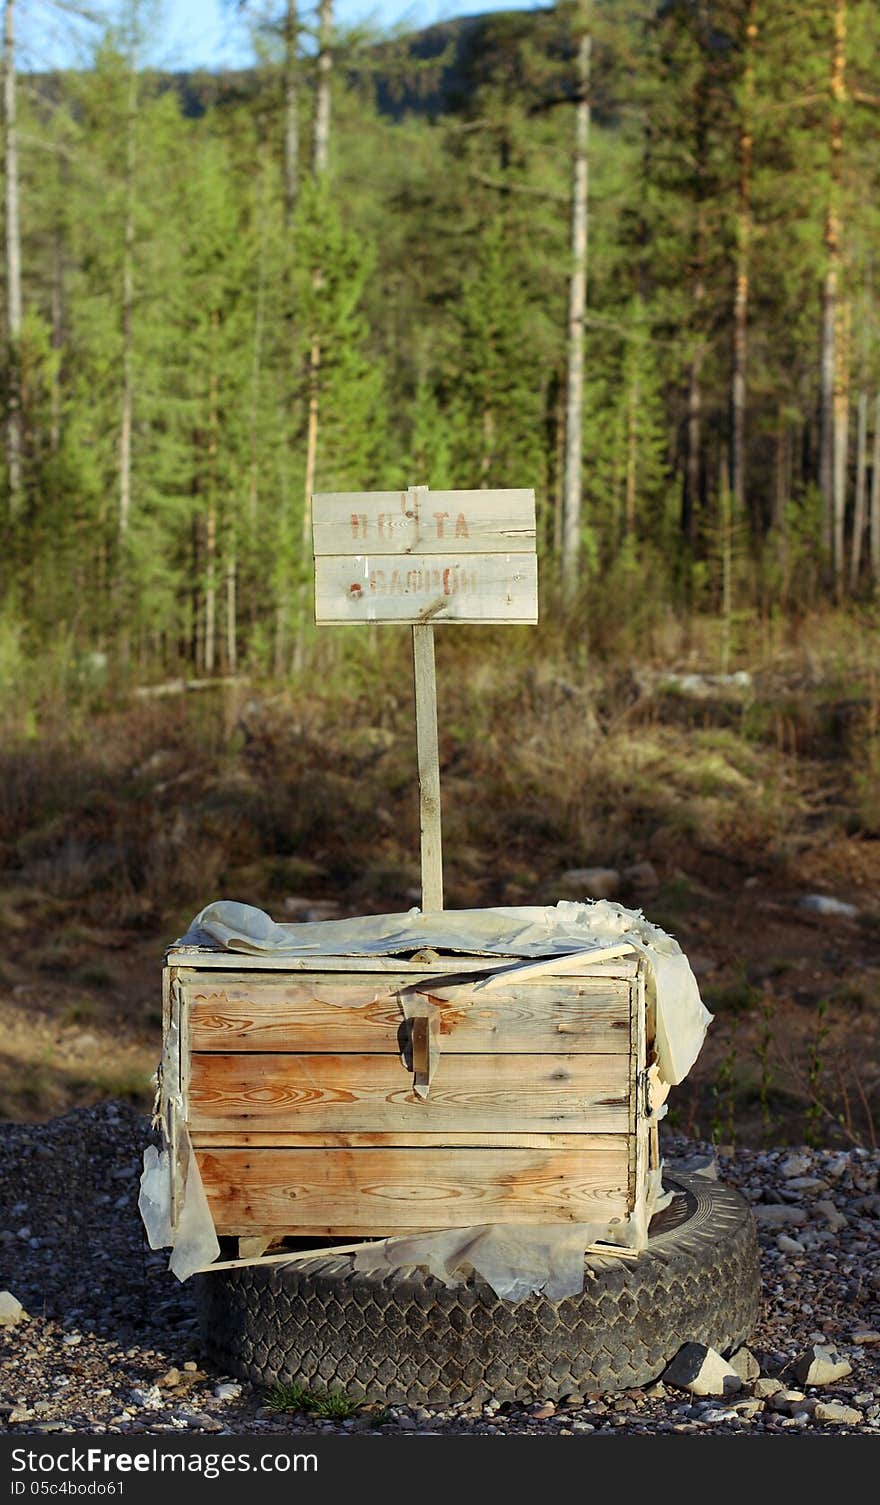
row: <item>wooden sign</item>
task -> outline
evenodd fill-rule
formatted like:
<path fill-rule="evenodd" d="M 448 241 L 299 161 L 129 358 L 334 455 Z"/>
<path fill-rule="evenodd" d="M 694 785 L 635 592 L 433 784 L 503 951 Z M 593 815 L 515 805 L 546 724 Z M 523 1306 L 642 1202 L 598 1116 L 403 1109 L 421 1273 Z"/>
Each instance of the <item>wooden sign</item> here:
<path fill-rule="evenodd" d="M 531 489 L 436 491 L 413 487 L 397 491 L 316 494 L 311 498 L 315 563 L 315 617 L 317 625 L 339 625 L 359 622 L 412 624 L 416 721 L 419 774 L 423 913 L 443 909 L 439 767 L 433 627 L 437 623 L 536 623 L 538 617 L 535 500 Z"/>
<path fill-rule="evenodd" d="M 315 558 L 315 616 L 319 626 L 359 622 L 432 623 L 535 623 L 537 619 L 537 576 L 534 491 L 524 489 L 429 492 L 426 487 L 394 492 L 317 494 L 313 499 L 313 531 Z"/>

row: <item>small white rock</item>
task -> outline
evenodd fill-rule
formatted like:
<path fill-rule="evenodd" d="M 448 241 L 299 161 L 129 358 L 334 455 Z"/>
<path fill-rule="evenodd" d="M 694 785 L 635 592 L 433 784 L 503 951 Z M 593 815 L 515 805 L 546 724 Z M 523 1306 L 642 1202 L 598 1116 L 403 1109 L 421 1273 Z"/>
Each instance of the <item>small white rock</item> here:
<path fill-rule="evenodd" d="M 815 1211 L 822 1216 L 832 1230 L 837 1231 L 848 1226 L 848 1218 L 839 1211 L 833 1201 L 826 1199 L 815 1202 Z"/>
<path fill-rule="evenodd" d="M 729 1359 L 730 1366 L 740 1377 L 745 1384 L 760 1378 L 760 1367 L 757 1360 L 747 1346 L 741 1346 Z"/>
<path fill-rule="evenodd" d="M 806 1252 L 806 1247 L 803 1243 L 789 1235 L 784 1234 L 780 1234 L 776 1241 L 777 1247 L 781 1252 L 794 1255 L 802 1254 Z"/>
<path fill-rule="evenodd" d="M 220 1382 L 214 1386 L 213 1393 L 215 1397 L 220 1400 L 231 1400 L 239 1398 L 242 1392 L 242 1385 L 236 1382 Z"/>
<path fill-rule="evenodd" d="M 724 1396 L 736 1394 L 742 1387 L 742 1379 L 726 1360 L 714 1349 L 692 1341 L 684 1345 L 675 1356 L 663 1374 L 663 1382 L 694 1395 L 707 1396 Z"/>
<path fill-rule="evenodd" d="M 819 1386 L 831 1384 L 847 1376 L 853 1371 L 848 1361 L 828 1345 L 814 1343 L 811 1347 L 798 1357 L 792 1366 L 792 1373 L 800 1384 Z"/>
<path fill-rule="evenodd" d="M 759 1225 L 767 1227 L 802 1226 L 807 1222 L 807 1213 L 803 1208 L 786 1204 L 756 1204 L 752 1210 Z"/>
<path fill-rule="evenodd" d="M 851 918 L 855 918 L 859 912 L 857 907 L 847 902 L 826 895 L 810 894 L 801 897 L 797 904 L 799 908 L 825 915 Z"/>
<path fill-rule="evenodd" d="M 158 1386 L 154 1384 L 147 1389 L 135 1388 L 129 1392 L 129 1399 L 130 1403 L 140 1409 L 158 1409 L 164 1407 L 164 1401 Z"/>
<path fill-rule="evenodd" d="M 815 1405 L 813 1412 L 813 1419 L 818 1422 L 840 1424 L 858 1424 L 863 1420 L 862 1413 L 854 1408 L 837 1401 L 818 1401 Z"/>
<path fill-rule="evenodd" d="M 806 1175 L 812 1168 L 812 1157 L 802 1153 L 793 1153 L 787 1157 L 780 1167 L 780 1174 L 786 1178 L 796 1178 Z"/>
<path fill-rule="evenodd" d="M 0 1327 L 12 1327 L 20 1322 L 28 1320 L 28 1314 L 18 1299 L 9 1290 L 2 1290 L 0 1294 Z"/>

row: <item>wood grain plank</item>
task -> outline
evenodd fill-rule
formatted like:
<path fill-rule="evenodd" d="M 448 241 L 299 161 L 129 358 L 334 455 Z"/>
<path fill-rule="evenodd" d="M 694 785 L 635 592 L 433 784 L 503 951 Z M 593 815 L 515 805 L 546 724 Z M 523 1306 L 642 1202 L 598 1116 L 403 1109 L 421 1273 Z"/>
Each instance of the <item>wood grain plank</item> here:
<path fill-rule="evenodd" d="M 438 625 L 445 622 L 468 623 L 536 623 L 538 612 L 536 555 L 511 552 L 458 557 L 452 547 L 448 554 L 395 556 L 370 553 L 354 558 L 336 556 L 318 557 L 315 562 L 315 621 L 320 625 L 383 622 Z"/>
<path fill-rule="evenodd" d="M 166 965 L 173 966 L 184 980 L 201 971 L 233 972 L 237 975 L 278 972 L 313 974 L 318 968 L 321 973 L 380 974 L 406 973 L 411 982 L 443 974 L 458 978 L 481 975 L 509 967 L 518 959 L 514 956 L 494 957 L 445 953 L 427 967 L 424 962 L 410 962 L 398 956 L 328 956 L 235 952 L 185 947 L 171 947 L 166 954 Z M 636 957 L 587 966 L 578 978 L 622 979 L 635 977 L 643 963 Z"/>
<path fill-rule="evenodd" d="M 218 1233 L 262 1231 L 286 1232 L 331 1230 L 336 1234 L 387 1234 L 402 1228 L 438 1229 L 488 1223 L 534 1223 L 611 1220 L 627 1214 L 627 1160 L 625 1136 L 612 1146 L 604 1145 L 587 1154 L 528 1150 L 249 1150 L 227 1149 L 198 1151 L 198 1163 Z"/>
<path fill-rule="evenodd" d="M 442 846 L 440 785 L 436 678 L 433 630 L 432 626 L 412 626 L 417 753 L 420 799 L 420 832 L 422 913 L 440 912 L 443 908 Z"/>
<path fill-rule="evenodd" d="M 628 1126 L 628 1055 L 441 1056 L 426 1100 L 414 1096 L 411 1076 L 397 1059 L 387 1055 L 203 1054 L 192 1055 L 188 1115 L 191 1131 L 282 1128 L 289 1130 L 397 1131 L 406 1129 L 511 1131 L 519 1127 L 550 1131 L 579 1127 L 585 1132 L 625 1132 Z"/>
<path fill-rule="evenodd" d="M 559 1150 L 589 1152 L 605 1138 L 614 1144 L 616 1136 L 590 1135 L 588 1140 L 582 1133 L 549 1133 L 517 1131 L 495 1133 L 478 1131 L 458 1132 L 448 1130 L 441 1132 L 405 1131 L 394 1133 L 371 1132 L 355 1133 L 340 1131 L 292 1132 L 280 1130 L 254 1131 L 237 1129 L 231 1133 L 227 1131 L 200 1131 L 191 1133 L 192 1142 L 198 1148 L 351 1148 L 445 1148 L 456 1149 L 479 1148 Z"/>
<path fill-rule="evenodd" d="M 536 550 L 535 493 L 529 489 L 435 491 L 416 487 L 411 491 L 360 493 L 320 493 L 313 496 L 313 542 L 315 556 L 358 555 L 368 551 L 389 555 L 462 553 L 467 554 Z"/>
<path fill-rule="evenodd" d="M 375 981 L 321 976 L 280 981 L 273 976 L 239 978 L 211 975 L 189 979 L 185 985 L 193 1051 L 327 1051 L 335 1053 L 399 1053 L 398 1032 L 404 1013 L 396 995 L 411 984 L 408 977 Z M 629 1015 L 629 983 L 612 980 L 563 978 L 475 993 L 471 985 L 443 985 L 442 980 L 418 985 L 416 991 L 428 997 L 439 1013 L 441 1050 L 446 1053 L 618 1053 L 628 1049 Z"/>

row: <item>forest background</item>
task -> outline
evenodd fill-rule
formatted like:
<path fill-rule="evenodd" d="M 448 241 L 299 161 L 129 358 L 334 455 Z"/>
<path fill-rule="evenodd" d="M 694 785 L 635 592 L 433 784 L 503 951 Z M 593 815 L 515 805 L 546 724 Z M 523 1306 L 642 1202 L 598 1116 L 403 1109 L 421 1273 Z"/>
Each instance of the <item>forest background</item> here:
<path fill-rule="evenodd" d="M 16 0 L 4 0 L 3 550 L 0 559 L 0 912 L 13 946 L 0 962 L 3 1112 L 36 1117 L 113 1090 L 144 1098 L 156 1048 L 156 987 L 161 949 L 211 897 L 238 897 L 289 916 L 401 908 L 418 901 L 418 833 L 407 634 L 394 628 L 316 630 L 312 622 L 311 491 L 532 486 L 537 496 L 540 627 L 438 631 L 448 905 L 581 899 L 601 885 L 679 935 L 719 1021 L 677 1121 L 716 1139 L 824 1134 L 875 1144 L 880 912 L 880 378 L 879 15 L 869 0 L 592 0 L 470 18 L 395 37 L 339 29 L 331 3 L 240 7 L 253 23 L 254 67 L 233 72 L 161 75 L 142 64 L 154 16 L 132 0 L 95 37 L 89 66 L 42 75 L 16 69 Z"/>

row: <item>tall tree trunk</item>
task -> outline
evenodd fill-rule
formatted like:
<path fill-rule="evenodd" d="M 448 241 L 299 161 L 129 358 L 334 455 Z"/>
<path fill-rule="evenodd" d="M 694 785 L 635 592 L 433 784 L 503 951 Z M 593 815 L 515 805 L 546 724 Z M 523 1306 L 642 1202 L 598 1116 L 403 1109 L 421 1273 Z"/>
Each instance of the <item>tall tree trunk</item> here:
<path fill-rule="evenodd" d="M 18 149 L 17 144 L 14 15 L 13 0 L 6 0 L 4 20 L 4 76 L 6 263 L 8 360 L 8 404 L 6 429 L 9 508 L 11 517 L 16 518 L 21 510 L 23 495 L 22 461 L 23 453 L 23 422 L 21 392 L 20 347 L 23 315 L 19 207 Z"/>
<path fill-rule="evenodd" d="M 226 657 L 227 671 L 233 675 L 237 669 L 237 568 L 234 547 L 231 547 L 227 558 L 226 571 Z"/>
<path fill-rule="evenodd" d="M 835 341 L 834 423 L 833 528 L 833 545 L 835 592 L 838 597 L 842 596 L 845 584 L 845 558 L 844 535 L 848 466 L 850 336 L 850 302 L 838 296 Z"/>
<path fill-rule="evenodd" d="M 329 156 L 333 23 L 333 0 L 321 0 L 319 11 L 319 45 L 317 69 L 312 168 L 316 182 L 320 182 L 326 174 Z M 309 363 L 309 402 L 305 483 L 305 502 L 303 514 L 303 542 L 307 550 L 310 542 L 311 526 L 311 498 L 314 487 L 316 468 L 319 420 L 319 379 L 321 360 L 320 338 L 315 334 L 312 340 Z M 315 286 L 320 288 L 322 276 L 320 269 L 315 272 Z"/>
<path fill-rule="evenodd" d="M 553 520 L 552 555 L 557 564 L 560 560 L 562 551 L 564 490 L 565 446 L 565 384 L 562 373 L 558 372 L 554 408 L 554 451 L 555 459 L 553 483 Z"/>
<path fill-rule="evenodd" d="M 875 398 L 871 477 L 869 550 L 870 556 L 871 577 L 875 592 L 880 590 L 880 391 Z"/>
<path fill-rule="evenodd" d="M 856 475 L 849 583 L 851 593 L 857 589 L 859 577 L 866 519 L 867 441 L 868 395 L 863 386 L 858 392 L 857 407 Z"/>
<path fill-rule="evenodd" d="M 209 422 L 208 445 L 208 504 L 205 529 L 205 603 L 204 664 L 206 675 L 213 673 L 216 660 L 216 572 L 218 416 L 218 389 L 217 352 L 219 317 L 217 309 L 211 309 L 210 320 Z"/>
<path fill-rule="evenodd" d="M 592 0 L 579 0 L 579 41 L 577 59 L 577 96 L 571 208 L 571 264 L 569 288 L 567 339 L 566 436 L 563 508 L 562 580 L 564 594 L 569 600 L 574 596 L 578 582 L 582 502 L 583 408 L 583 383 L 588 241 L 589 166 L 588 158 L 591 120 L 590 90 L 592 51 Z"/>
<path fill-rule="evenodd" d="M 124 544 L 128 532 L 131 508 L 131 449 L 133 414 L 133 312 L 134 290 L 134 217 L 136 150 L 135 133 L 137 110 L 137 81 L 136 60 L 133 47 L 130 63 L 126 126 L 126 162 L 122 305 L 122 368 L 123 382 L 119 448 L 119 525 L 120 541 Z M 120 560 L 120 567 L 124 570 L 124 561 Z"/>
<path fill-rule="evenodd" d="M 828 206 L 825 224 L 826 269 L 823 288 L 820 372 L 820 487 L 823 497 L 823 545 L 831 557 L 835 589 L 839 592 L 843 583 L 842 516 L 844 497 L 841 492 L 841 482 L 845 483 L 845 461 L 841 464 L 841 389 L 840 312 L 839 308 L 841 264 L 842 260 L 840 206 L 843 159 L 843 128 L 842 109 L 846 96 L 847 0 L 834 0 L 833 35 L 830 76 L 831 109 L 830 138 L 831 161 Z"/>
<path fill-rule="evenodd" d="M 329 153 L 332 61 L 333 22 L 333 0 L 320 0 L 316 92 L 313 149 L 313 171 L 316 178 L 320 179 L 327 169 Z"/>
<path fill-rule="evenodd" d="M 739 139 L 739 186 L 736 222 L 736 270 L 734 308 L 734 342 L 731 405 L 732 411 L 731 488 L 734 507 L 742 514 L 745 510 L 745 433 L 747 390 L 747 345 L 752 222 L 751 199 L 752 130 L 755 77 L 755 51 L 758 32 L 757 17 L 757 0 L 749 0 L 746 16 L 744 53 L 743 100 Z"/>
<path fill-rule="evenodd" d="M 634 534 L 636 521 L 638 457 L 638 413 L 640 397 L 638 364 L 635 363 L 628 383 L 626 421 L 627 432 L 624 519 L 624 532 L 626 536 Z"/>
<path fill-rule="evenodd" d="M 64 266 L 62 228 L 57 225 L 53 236 L 51 298 L 51 346 L 55 359 L 53 363 L 51 392 L 50 449 L 53 454 L 57 454 L 61 438 L 61 374 L 59 364 L 64 341 Z"/>
<path fill-rule="evenodd" d="M 491 397 L 487 394 L 484 400 L 482 419 L 483 449 L 480 466 L 480 489 L 488 489 L 490 484 L 492 463 L 495 441 L 495 414 L 492 404 Z"/>
<path fill-rule="evenodd" d="M 773 541 L 779 566 L 782 574 L 781 593 L 783 602 L 787 602 L 789 579 L 788 503 L 790 498 L 791 476 L 791 429 L 784 413 L 780 408 L 776 433 L 776 456 L 772 519 Z"/>
<path fill-rule="evenodd" d="M 298 117 L 298 62 L 297 58 L 298 20 L 295 0 L 288 0 L 285 14 L 284 33 L 284 216 L 286 230 L 290 232 L 295 211 L 298 189 L 299 124 Z"/>

